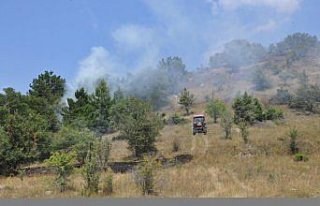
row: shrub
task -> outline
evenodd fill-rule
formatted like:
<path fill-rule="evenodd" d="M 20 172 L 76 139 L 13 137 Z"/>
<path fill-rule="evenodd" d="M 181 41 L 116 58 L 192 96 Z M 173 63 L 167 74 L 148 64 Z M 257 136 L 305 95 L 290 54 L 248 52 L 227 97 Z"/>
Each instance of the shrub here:
<path fill-rule="evenodd" d="M 92 147 L 92 144 L 89 144 L 89 148 L 88 150 L 86 159 L 81 172 L 85 182 L 85 191 L 86 195 L 90 196 L 93 193 L 97 193 L 99 188 L 98 186 L 99 186 L 100 173 L 99 167 L 97 161 L 97 157 Z"/>
<path fill-rule="evenodd" d="M 298 149 L 296 140 L 298 136 L 298 130 L 294 128 L 292 130 L 291 128 L 289 132 L 290 142 L 290 147 L 289 145 L 291 153 L 294 154 L 298 153 L 299 149 Z"/>
<path fill-rule="evenodd" d="M 63 150 L 67 151 L 72 150 L 76 151 L 77 161 L 83 164 L 87 155 L 88 147 L 88 143 L 97 141 L 97 139 L 93 132 L 91 132 L 87 129 L 77 129 L 69 127 L 63 127 L 59 132 L 54 135 L 53 140 L 52 146 L 53 150 Z"/>
<path fill-rule="evenodd" d="M 320 87 L 316 85 L 307 85 L 309 86 L 304 86 L 300 87 L 292 99 L 289 104 L 289 107 L 292 108 L 304 111 L 315 113 L 320 113 L 319 107 L 320 101 Z"/>
<path fill-rule="evenodd" d="M 111 143 L 106 139 L 101 139 L 97 144 L 97 158 L 98 156 L 99 165 L 101 170 L 106 170 L 106 167 L 108 162 L 111 149 Z"/>
<path fill-rule="evenodd" d="M 249 95 L 245 91 L 244 95 L 240 96 L 235 99 L 233 104 L 232 107 L 234 110 L 234 120 L 236 124 L 237 124 L 244 121 L 253 124 L 255 120 L 256 121 L 262 121 L 263 119 L 263 112 L 262 105 L 258 99 L 253 97 Z"/>
<path fill-rule="evenodd" d="M 55 180 L 56 183 L 60 191 L 61 192 L 65 191 L 67 185 L 68 179 L 72 172 L 76 161 L 76 153 L 74 152 L 69 153 L 65 152 L 57 152 L 50 156 L 50 157 L 46 162 L 47 165 L 54 168 L 57 176 Z"/>
<path fill-rule="evenodd" d="M 283 111 L 281 109 L 269 107 L 268 109 L 267 107 L 267 109 L 263 111 L 263 119 L 266 120 L 277 120 L 283 118 Z"/>
<path fill-rule="evenodd" d="M 270 101 L 274 104 L 278 104 L 282 105 L 287 104 L 291 101 L 292 97 L 292 96 L 287 89 L 285 89 L 281 87 L 280 89 L 277 89 L 277 93 L 276 95 L 272 97 Z"/>
<path fill-rule="evenodd" d="M 216 122 L 217 124 L 217 120 L 226 109 L 226 106 L 224 102 L 218 99 L 214 100 L 209 100 L 209 101 L 206 106 L 206 113 L 209 114 L 210 117 L 213 118 L 215 124 Z"/>
<path fill-rule="evenodd" d="M 294 159 L 296 161 L 308 161 L 308 157 L 304 154 L 299 152 L 300 153 L 296 153 Z"/>
<path fill-rule="evenodd" d="M 249 143 L 248 142 L 249 131 L 248 128 L 248 123 L 246 122 L 240 122 L 238 125 L 240 129 L 242 138 L 243 138 L 245 144 Z"/>
<path fill-rule="evenodd" d="M 233 121 L 232 114 L 231 116 L 230 112 L 226 111 L 223 113 L 222 114 L 220 124 L 220 125 L 223 129 L 225 134 L 225 138 L 227 139 L 231 139 L 231 132 Z"/>
<path fill-rule="evenodd" d="M 179 124 L 182 124 L 187 122 L 187 120 L 179 115 L 180 114 L 174 113 L 170 118 L 168 121 L 170 123 L 177 124 L 175 125 Z"/>
<path fill-rule="evenodd" d="M 141 164 L 137 166 L 137 167 L 134 171 L 134 176 L 136 184 L 139 186 L 143 195 L 147 195 L 153 193 L 154 191 L 154 179 L 155 171 L 157 171 L 159 164 L 155 158 L 153 157 L 144 156 L 144 158 Z"/>
<path fill-rule="evenodd" d="M 156 114 L 151 111 L 151 106 L 147 103 L 139 99 L 132 97 L 130 97 L 121 101 L 112 108 L 112 112 L 113 122 L 114 126 L 121 132 L 121 136 L 128 140 L 129 148 L 133 153 L 134 157 L 141 157 L 143 154 L 155 151 L 155 139 L 163 125 L 160 115 Z"/>
<path fill-rule="evenodd" d="M 181 93 L 179 98 L 179 102 L 178 103 L 182 105 L 186 112 L 186 115 L 189 115 L 191 108 L 194 103 L 195 99 L 194 95 L 189 92 L 185 87 L 184 89 Z"/>
<path fill-rule="evenodd" d="M 176 138 L 174 138 L 173 141 L 173 146 L 172 150 L 173 152 L 177 152 L 178 151 L 180 147 L 180 143 L 178 139 Z"/>
<path fill-rule="evenodd" d="M 103 181 L 102 187 L 102 191 L 104 195 L 111 195 L 113 192 L 113 175 L 111 171 L 109 171 L 107 175 Z"/>

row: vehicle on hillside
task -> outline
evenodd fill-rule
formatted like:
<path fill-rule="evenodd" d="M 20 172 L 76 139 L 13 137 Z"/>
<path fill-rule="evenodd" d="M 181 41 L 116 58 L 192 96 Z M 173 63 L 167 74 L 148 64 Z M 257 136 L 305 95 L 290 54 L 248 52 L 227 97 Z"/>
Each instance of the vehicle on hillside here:
<path fill-rule="evenodd" d="M 197 114 L 199 115 L 195 115 L 193 116 L 192 125 L 192 129 L 193 135 L 197 134 L 198 133 L 203 133 L 205 136 L 207 133 L 207 125 L 205 121 L 205 116 L 202 114 Z"/>

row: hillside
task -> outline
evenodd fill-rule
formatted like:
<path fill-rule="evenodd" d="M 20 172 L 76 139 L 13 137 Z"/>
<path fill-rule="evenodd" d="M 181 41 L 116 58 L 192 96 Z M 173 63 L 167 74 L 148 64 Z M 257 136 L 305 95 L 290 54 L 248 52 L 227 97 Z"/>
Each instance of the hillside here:
<path fill-rule="evenodd" d="M 165 197 L 318 197 L 320 193 L 319 181 L 320 177 L 319 173 L 320 169 L 319 163 L 320 159 L 319 146 L 320 121 L 317 115 L 305 116 L 298 115 L 283 107 L 285 113 L 285 121 L 276 123 L 268 122 L 250 128 L 250 144 L 246 146 L 241 139 L 238 129 L 234 127 L 232 140 L 224 140 L 220 124 L 213 124 L 209 118 L 209 132 L 207 136 L 200 135 L 192 136 L 189 122 L 183 125 L 167 126 L 161 131 L 161 135 L 157 139 L 157 147 L 160 154 L 167 158 L 180 157 L 189 157 L 187 162 L 158 170 L 156 174 L 155 189 L 158 196 Z M 1 178 L 1 184 L 0 197 L 8 198 L 77 197 L 81 196 L 83 182 L 78 171 L 71 178 L 71 189 L 60 194 L 52 183 L 54 176 L 37 174 L 25 177 L 22 181 L 17 177 Z M 127 173 L 114 173 L 114 192 L 111 197 L 136 197 L 141 195 L 140 190 L 135 186 L 132 174 L 129 170 Z M 300 133 L 298 140 L 302 150 L 310 159 L 306 162 L 296 162 L 288 152 L 289 142 L 288 132 L 291 127 L 296 127 Z M 126 141 L 113 141 L 111 156 L 111 161 L 121 161 L 130 155 Z M 172 152 L 172 143 L 175 138 L 180 144 L 178 152 Z M 199 104 L 193 111 L 197 113 L 203 110 L 203 104 Z"/>

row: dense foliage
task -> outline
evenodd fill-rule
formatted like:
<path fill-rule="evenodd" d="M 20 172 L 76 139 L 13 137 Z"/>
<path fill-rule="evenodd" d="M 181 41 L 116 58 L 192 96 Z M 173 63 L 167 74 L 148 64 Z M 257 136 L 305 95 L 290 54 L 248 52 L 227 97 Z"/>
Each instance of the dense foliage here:
<path fill-rule="evenodd" d="M 128 97 L 112 107 L 112 119 L 114 127 L 119 130 L 124 139 L 128 139 L 129 147 L 132 151 L 134 156 L 141 157 L 142 154 L 151 152 L 155 150 L 155 138 L 158 134 L 163 122 L 160 117 L 160 116 L 153 113 L 150 105 L 143 101 L 134 97 Z"/>

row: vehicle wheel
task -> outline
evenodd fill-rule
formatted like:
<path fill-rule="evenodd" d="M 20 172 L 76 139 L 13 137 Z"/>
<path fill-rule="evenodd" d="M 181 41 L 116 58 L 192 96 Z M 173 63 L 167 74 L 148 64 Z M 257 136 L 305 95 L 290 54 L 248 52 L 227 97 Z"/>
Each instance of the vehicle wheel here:
<path fill-rule="evenodd" d="M 208 132 L 204 132 L 204 135 L 208 134 L 206 133 Z"/>
<path fill-rule="evenodd" d="M 194 133 L 193 131 L 193 135 L 196 135 L 195 131 Z"/>

